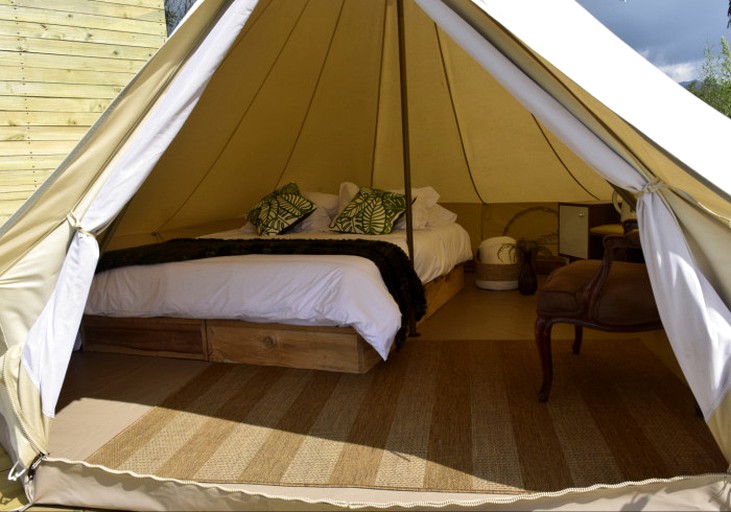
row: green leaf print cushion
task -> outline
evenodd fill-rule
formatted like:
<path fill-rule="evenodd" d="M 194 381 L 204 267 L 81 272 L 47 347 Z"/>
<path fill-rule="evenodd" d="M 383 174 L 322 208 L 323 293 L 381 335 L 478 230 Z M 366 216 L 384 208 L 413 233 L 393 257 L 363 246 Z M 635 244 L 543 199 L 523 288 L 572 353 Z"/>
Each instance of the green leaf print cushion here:
<path fill-rule="evenodd" d="M 356 195 L 331 224 L 330 228 L 335 231 L 347 233 L 374 235 L 391 233 L 395 223 L 404 212 L 406 208 L 406 200 L 404 195 L 373 188 L 361 187 Z"/>
<path fill-rule="evenodd" d="M 247 214 L 247 218 L 256 228 L 259 235 L 273 235 L 285 233 L 312 213 L 316 208 L 315 204 L 303 196 L 295 183 L 288 183 L 270 193 L 259 201 Z"/>

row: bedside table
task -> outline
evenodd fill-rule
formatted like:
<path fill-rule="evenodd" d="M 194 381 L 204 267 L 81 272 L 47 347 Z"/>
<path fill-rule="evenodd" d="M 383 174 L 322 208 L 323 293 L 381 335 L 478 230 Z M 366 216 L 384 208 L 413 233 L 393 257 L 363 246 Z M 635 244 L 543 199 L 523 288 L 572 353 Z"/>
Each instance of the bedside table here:
<path fill-rule="evenodd" d="M 558 207 L 559 212 L 558 249 L 559 255 L 573 259 L 601 259 L 603 254 L 602 236 L 592 236 L 590 232 L 591 228 L 601 225 L 620 223 L 620 216 L 611 202 L 559 202 Z"/>

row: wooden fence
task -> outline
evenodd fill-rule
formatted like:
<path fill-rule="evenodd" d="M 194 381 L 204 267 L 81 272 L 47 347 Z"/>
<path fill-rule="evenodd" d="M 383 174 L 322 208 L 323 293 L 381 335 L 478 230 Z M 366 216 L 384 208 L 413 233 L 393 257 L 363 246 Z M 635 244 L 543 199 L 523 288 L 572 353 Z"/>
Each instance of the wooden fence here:
<path fill-rule="evenodd" d="M 166 39 L 166 27 L 163 0 L 0 0 L 0 224 L 7 220 L 57 166 L 82 137 L 109 103 Z"/>

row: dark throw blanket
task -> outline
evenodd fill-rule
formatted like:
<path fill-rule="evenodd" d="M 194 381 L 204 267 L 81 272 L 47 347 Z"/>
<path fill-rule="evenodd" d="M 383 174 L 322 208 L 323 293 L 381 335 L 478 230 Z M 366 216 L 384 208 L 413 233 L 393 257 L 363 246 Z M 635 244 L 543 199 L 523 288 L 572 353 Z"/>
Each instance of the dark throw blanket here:
<path fill-rule="evenodd" d="M 374 262 L 379 270 L 387 288 L 397 303 L 402 315 L 402 325 L 396 337 L 396 347 L 400 348 L 409 330 L 426 314 L 426 300 L 423 286 L 408 257 L 401 248 L 388 242 L 357 239 L 342 240 L 308 239 L 244 239 L 185 239 L 172 239 L 162 243 L 106 252 L 100 259 L 96 271 L 100 272 L 123 266 L 154 264 L 214 257 L 253 254 L 329 254 L 362 256 Z"/>

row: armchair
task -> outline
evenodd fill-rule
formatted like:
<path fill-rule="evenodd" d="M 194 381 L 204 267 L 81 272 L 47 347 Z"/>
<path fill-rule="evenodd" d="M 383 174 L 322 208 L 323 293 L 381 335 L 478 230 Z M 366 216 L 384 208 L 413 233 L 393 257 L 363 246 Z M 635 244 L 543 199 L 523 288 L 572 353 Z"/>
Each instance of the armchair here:
<path fill-rule="evenodd" d="M 662 328 L 645 264 L 636 258 L 628 258 L 634 261 L 622 261 L 631 251 L 640 249 L 639 231 L 635 230 L 621 235 L 610 235 L 603 238 L 604 255 L 602 260 L 578 260 L 553 271 L 539 291 L 537 302 L 537 319 L 535 325 L 535 336 L 542 367 L 542 384 L 538 396 L 540 402 L 548 401 L 553 378 L 551 335 L 552 326 L 557 323 L 569 323 L 575 326 L 575 336 L 572 346 L 573 354 L 580 354 L 584 327 L 608 331 L 644 331 Z"/>

